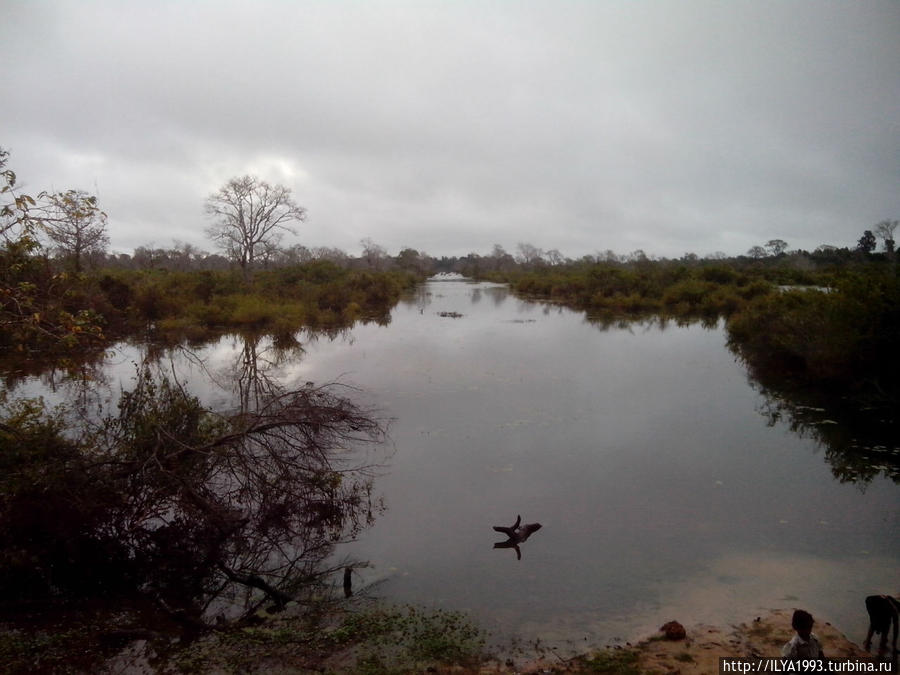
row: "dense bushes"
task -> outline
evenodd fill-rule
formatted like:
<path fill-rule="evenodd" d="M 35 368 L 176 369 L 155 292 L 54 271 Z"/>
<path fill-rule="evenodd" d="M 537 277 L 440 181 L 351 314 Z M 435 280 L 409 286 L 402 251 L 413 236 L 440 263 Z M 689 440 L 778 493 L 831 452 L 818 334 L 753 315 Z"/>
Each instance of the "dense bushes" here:
<path fill-rule="evenodd" d="M 645 261 L 633 264 L 607 263 L 572 263 L 565 265 L 509 270 L 492 278 L 508 281 L 517 293 L 551 298 L 594 314 L 618 313 L 631 314 L 657 313 L 680 316 L 728 316 L 742 306 L 747 299 L 774 291 L 774 286 L 765 270 L 739 270 L 723 264 L 706 266 L 689 266 L 676 262 L 658 262 Z"/>
<path fill-rule="evenodd" d="M 37 244 L 27 236 L 0 248 L 0 350 L 21 354 L 27 350 L 69 350 L 82 349 L 102 341 L 103 311 L 113 311 L 104 293 L 94 284 L 85 282 L 82 276 L 58 271 L 45 256 L 36 255 Z"/>
<path fill-rule="evenodd" d="M 896 349 L 900 341 L 900 281 L 894 270 L 873 269 L 850 271 L 835 279 L 832 290 L 792 291 L 756 298 L 731 317 L 728 326 L 730 343 L 760 376 L 773 372 L 785 374 L 805 383 L 855 396 L 896 401 L 900 395 L 900 352 Z"/>
<path fill-rule="evenodd" d="M 132 285 L 138 290 L 130 311 L 132 320 L 161 321 L 160 327 L 192 325 L 201 329 L 224 328 L 246 328 L 280 330 L 298 330 L 302 325 L 327 326 L 346 323 L 360 317 L 383 316 L 398 299 L 403 290 L 415 284 L 418 278 L 406 273 L 347 270 L 327 262 L 316 262 L 305 265 L 258 272 L 252 286 L 244 286 L 235 273 L 217 272 L 134 274 Z"/>
<path fill-rule="evenodd" d="M 83 348 L 87 342 L 102 346 L 105 337 L 122 336 L 151 327 L 158 336 L 199 338 L 221 330 L 254 330 L 285 334 L 305 326 L 329 328 L 344 325 L 360 318 L 383 318 L 403 293 L 420 279 L 406 271 L 349 270 L 326 261 L 261 271 L 249 285 L 235 272 L 226 271 L 106 270 L 92 275 L 59 273 L 48 258 L 8 245 L 0 253 L 0 350 L 59 352 Z"/>

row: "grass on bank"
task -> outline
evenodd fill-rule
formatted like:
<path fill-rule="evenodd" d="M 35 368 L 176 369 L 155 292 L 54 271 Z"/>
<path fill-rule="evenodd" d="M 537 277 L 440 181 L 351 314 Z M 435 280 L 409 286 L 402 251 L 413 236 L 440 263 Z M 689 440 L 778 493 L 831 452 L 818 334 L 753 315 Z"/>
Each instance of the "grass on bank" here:
<path fill-rule="evenodd" d="M 323 607 L 292 616 L 268 615 L 254 625 L 236 626 L 212 633 L 190 643 L 172 642 L 167 636 L 149 634 L 147 662 L 157 673 L 261 673 L 275 671 L 283 673 L 327 672 L 369 674 L 422 672 L 435 667 L 475 670 L 490 658 L 485 646 L 486 634 L 461 612 L 373 604 L 338 609 Z M 38 629 L 0 628 L 0 672 L 9 673 L 53 672 L 58 673 L 98 672 L 105 664 L 116 662 L 116 654 L 129 643 L 121 636 L 142 636 L 140 631 L 118 631 L 103 625 L 94 617 L 78 623 L 70 622 L 64 632 L 48 626 Z"/>
<path fill-rule="evenodd" d="M 376 605 L 368 607 L 354 607 L 342 613 L 270 619 L 261 625 L 215 634 L 174 654 L 171 659 L 180 672 L 200 673 L 214 671 L 234 673 L 263 672 L 276 667 L 282 672 L 299 672 L 305 669 L 321 669 L 327 672 L 380 673 L 420 672 L 432 665 L 474 667 L 486 660 L 485 634 L 462 613 L 442 610 L 425 610 L 409 605 L 399 607 Z"/>

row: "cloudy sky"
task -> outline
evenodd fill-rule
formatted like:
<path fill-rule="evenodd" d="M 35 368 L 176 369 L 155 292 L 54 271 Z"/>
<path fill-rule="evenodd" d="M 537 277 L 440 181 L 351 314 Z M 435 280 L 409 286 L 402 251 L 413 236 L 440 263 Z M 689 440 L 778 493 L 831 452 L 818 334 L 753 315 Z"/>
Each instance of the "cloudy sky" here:
<path fill-rule="evenodd" d="M 0 146 L 11 151 L 10 164 L 31 192 L 77 188 L 97 194 L 108 218 L 112 249 L 127 252 L 140 245 L 171 246 L 174 239 L 209 249 L 203 200 L 230 178 L 248 173 L 288 186 L 310 215 L 292 242 L 342 248 L 357 255 L 366 236 L 394 253 L 408 246 L 436 255 L 488 254 L 495 243 L 513 251 L 520 241 L 575 257 L 605 249 L 678 257 L 686 252 L 738 254 L 777 236 L 794 248 L 852 244 L 879 220 L 900 218 L 900 1 L 654 1 L 623 0 L 425 1 L 120 2 L 0 0 L 0 48 L 3 54 Z"/>

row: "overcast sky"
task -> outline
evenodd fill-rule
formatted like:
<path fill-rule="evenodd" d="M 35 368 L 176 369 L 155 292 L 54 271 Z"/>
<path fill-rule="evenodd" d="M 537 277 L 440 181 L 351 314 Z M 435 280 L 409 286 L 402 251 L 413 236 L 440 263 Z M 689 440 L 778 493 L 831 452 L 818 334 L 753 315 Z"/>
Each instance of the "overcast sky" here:
<path fill-rule="evenodd" d="M 879 220 L 900 218 L 900 1 L 650 1 L 244 2 L 119 2 L 0 0 L 0 146 L 11 151 L 10 164 L 31 192 L 77 188 L 97 194 L 108 216 L 112 250 L 128 252 L 140 245 L 171 246 L 174 239 L 213 250 L 205 235 L 204 199 L 232 177 L 249 173 L 288 187 L 310 216 L 290 242 L 359 252 L 366 236 L 395 254 L 407 246 L 435 255 L 487 254 L 496 243 L 513 253 L 519 241 L 575 257 L 608 249 L 673 257 L 689 252 L 739 254 L 774 237 L 810 251 L 820 244 L 851 245 Z"/>

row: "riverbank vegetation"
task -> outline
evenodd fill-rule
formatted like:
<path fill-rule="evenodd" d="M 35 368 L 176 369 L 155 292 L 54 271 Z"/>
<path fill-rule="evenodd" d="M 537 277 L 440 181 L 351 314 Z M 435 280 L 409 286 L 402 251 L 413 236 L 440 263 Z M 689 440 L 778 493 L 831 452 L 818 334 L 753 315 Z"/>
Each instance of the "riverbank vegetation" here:
<path fill-rule="evenodd" d="M 776 293 L 754 299 L 728 320 L 729 339 L 760 377 L 767 379 L 766 371 L 772 371 L 804 383 L 812 383 L 823 390 L 868 401 L 897 397 L 900 378 L 900 353 L 897 348 L 900 331 L 900 285 L 895 267 L 882 268 L 872 267 L 843 271 L 830 277 L 828 289 L 814 289 L 803 292 Z"/>
<path fill-rule="evenodd" d="M 331 328 L 348 325 L 357 320 L 387 321 L 390 309 L 404 292 L 420 280 L 415 274 L 402 270 L 380 271 L 346 269 L 326 260 L 259 272 L 250 285 L 236 272 L 228 270 L 171 271 L 164 268 L 149 270 L 101 268 L 89 273 L 70 273 L 60 269 L 49 258 L 13 245 L 0 252 L 0 315 L 0 351 L 17 358 L 74 354 L 103 346 L 117 338 L 146 335 L 153 339 L 177 340 L 182 339 L 202 340 L 225 332 L 250 330 L 274 334 L 291 334 L 302 328 Z"/>
<path fill-rule="evenodd" d="M 233 243 L 244 239 L 232 233 L 238 225 L 223 223 L 213 230 L 226 255 L 204 253 L 189 245 L 176 244 L 170 249 L 139 247 L 132 255 L 107 253 L 106 218 L 95 197 L 79 191 L 31 196 L 17 192 L 17 175 L 7 167 L 8 154 L 0 148 L 0 360 L 84 355 L 125 336 L 142 336 L 155 340 L 206 339 L 228 331 L 253 331 L 287 336 L 305 327 L 331 329 L 362 320 L 386 321 L 400 295 L 425 277 L 418 252 L 407 250 L 388 269 L 375 244 L 357 260 L 331 248 L 312 252 L 301 246 L 279 247 L 279 231 L 285 227 L 277 211 L 266 210 L 258 219 L 275 218 L 275 224 L 252 223 L 265 232 L 239 247 Z M 239 188 L 278 198 L 274 209 L 287 201 L 288 215 L 299 219 L 304 211 L 289 201 L 289 190 L 245 177 L 224 194 L 234 200 L 244 195 Z M 222 206 L 214 211 L 220 217 L 228 211 Z"/>
<path fill-rule="evenodd" d="M 0 250 L 0 350 L 22 357 L 47 353 L 64 354 L 107 343 L 111 339 L 148 333 L 155 338 L 200 338 L 225 331 L 256 330 L 274 334 L 293 333 L 303 327 L 326 328 L 348 325 L 357 319 L 386 321 L 390 310 L 404 291 L 414 286 L 421 278 L 411 271 L 352 269 L 324 260 L 260 271 L 249 284 L 234 270 L 201 270 L 179 271 L 162 268 L 140 270 L 106 267 L 78 273 L 67 271 L 32 243 L 16 242 Z"/>
<path fill-rule="evenodd" d="M 470 256 L 458 265 L 460 270 L 484 279 L 509 283 L 514 291 L 525 296 L 551 300 L 581 310 L 596 320 L 653 315 L 678 319 L 725 320 L 730 344 L 756 375 L 776 374 L 794 383 L 855 400 L 866 405 L 894 405 L 900 401 L 900 353 L 895 349 L 900 340 L 900 277 L 891 239 L 885 239 L 885 253 L 872 252 L 874 236 L 867 230 L 854 250 L 823 247 L 812 253 L 802 251 L 786 252 L 781 245 L 774 247 L 779 253 L 766 256 L 763 247 L 754 255 L 702 259 L 689 255 L 677 260 L 650 259 L 641 252 L 623 257 L 607 254 L 551 263 L 544 257 L 509 256 L 499 249 L 490 257 Z"/>

